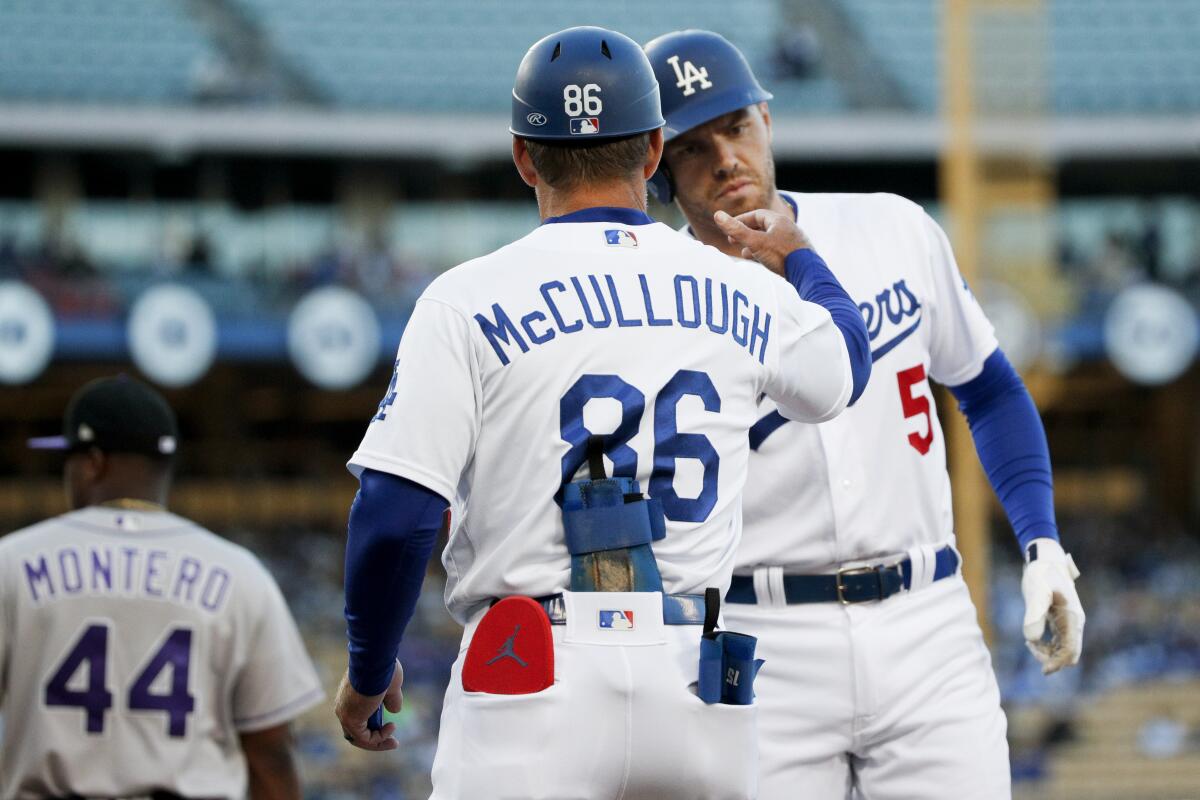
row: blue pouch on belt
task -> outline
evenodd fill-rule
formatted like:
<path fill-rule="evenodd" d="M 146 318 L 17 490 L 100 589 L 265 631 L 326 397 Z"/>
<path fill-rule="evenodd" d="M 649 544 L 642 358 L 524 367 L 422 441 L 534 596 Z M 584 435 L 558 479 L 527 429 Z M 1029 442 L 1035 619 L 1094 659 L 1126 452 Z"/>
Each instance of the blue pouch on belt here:
<path fill-rule="evenodd" d="M 753 683 L 759 669 L 764 662 L 760 659 L 755 659 L 756 637 L 749 635 L 715 629 L 719 604 L 719 593 L 714 587 L 706 590 L 706 617 L 704 633 L 701 640 L 699 672 L 697 694 L 707 704 L 749 705 L 754 701 Z"/>
<path fill-rule="evenodd" d="M 566 544 L 571 556 L 571 590 L 583 592 L 647 592 L 662 591 L 662 581 L 650 543 L 665 537 L 665 520 L 660 502 L 642 496 L 637 480 L 630 478 L 609 478 L 604 475 L 602 437 L 590 437 L 588 445 L 590 479 L 572 482 L 565 487 L 562 503 Z"/>

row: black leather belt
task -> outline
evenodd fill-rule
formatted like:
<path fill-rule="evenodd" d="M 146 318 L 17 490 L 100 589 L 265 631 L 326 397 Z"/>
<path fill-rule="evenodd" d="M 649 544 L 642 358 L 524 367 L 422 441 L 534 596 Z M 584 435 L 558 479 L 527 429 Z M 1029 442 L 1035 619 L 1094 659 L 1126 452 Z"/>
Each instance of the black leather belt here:
<path fill-rule="evenodd" d="M 907 558 L 897 564 L 843 569 L 833 574 L 813 575 L 783 575 L 784 594 L 787 604 L 838 602 L 844 605 L 882 600 L 911 587 L 912 561 Z M 730 603 L 756 604 L 758 600 L 752 576 L 734 576 L 725 600 Z M 960 558 L 954 548 L 948 545 L 936 552 L 933 582 L 957 573 Z"/>
<path fill-rule="evenodd" d="M 705 620 L 705 597 L 701 595 L 675 594 L 664 594 L 662 598 L 663 604 L 663 622 L 667 625 L 702 625 Z M 563 595 L 559 593 L 534 599 L 542 605 L 552 625 L 561 625 L 566 623 L 566 607 Z"/>

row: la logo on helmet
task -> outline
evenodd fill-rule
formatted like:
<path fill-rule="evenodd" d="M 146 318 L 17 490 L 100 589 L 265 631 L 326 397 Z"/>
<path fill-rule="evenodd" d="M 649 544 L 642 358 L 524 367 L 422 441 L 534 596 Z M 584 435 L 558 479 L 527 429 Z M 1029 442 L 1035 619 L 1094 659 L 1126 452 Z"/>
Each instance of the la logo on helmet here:
<path fill-rule="evenodd" d="M 696 93 L 694 83 L 699 82 L 700 88 L 705 89 L 711 88 L 713 84 L 708 79 L 708 73 L 706 68 L 697 69 L 691 61 L 685 61 L 681 69 L 678 54 L 667 59 L 667 63 L 671 64 L 677 78 L 676 86 L 684 90 L 682 94 L 686 97 Z"/>

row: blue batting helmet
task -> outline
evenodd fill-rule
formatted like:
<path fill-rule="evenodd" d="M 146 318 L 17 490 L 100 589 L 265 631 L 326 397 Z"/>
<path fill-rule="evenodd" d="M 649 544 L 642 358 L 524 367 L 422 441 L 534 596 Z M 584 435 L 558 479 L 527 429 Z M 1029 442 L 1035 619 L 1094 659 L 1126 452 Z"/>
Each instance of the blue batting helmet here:
<path fill-rule="evenodd" d="M 530 48 L 519 66 L 512 94 L 511 134 L 537 140 L 581 141 L 629 136 L 657 129 L 664 125 L 659 98 L 659 87 L 647 58 L 637 43 L 620 33 L 597 27 L 574 27 L 543 38 Z"/>
<path fill-rule="evenodd" d="M 650 61 L 660 88 L 662 99 L 662 111 L 666 119 L 664 134 L 666 141 L 722 115 L 773 98 L 772 94 L 761 87 L 742 53 L 726 39 L 712 31 L 684 30 L 665 34 L 647 43 L 644 49 Z M 651 190 L 660 201 L 669 203 L 674 195 L 669 176 L 661 167 L 650 183 Z"/>

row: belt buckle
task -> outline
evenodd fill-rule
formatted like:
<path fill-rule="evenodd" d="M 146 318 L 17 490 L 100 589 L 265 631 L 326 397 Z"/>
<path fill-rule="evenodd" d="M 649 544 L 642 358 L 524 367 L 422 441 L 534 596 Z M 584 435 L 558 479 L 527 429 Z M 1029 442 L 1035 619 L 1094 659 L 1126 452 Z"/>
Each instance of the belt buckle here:
<path fill-rule="evenodd" d="M 868 567 L 860 567 L 839 569 L 835 575 L 837 598 L 842 605 L 848 605 L 872 601 L 879 598 L 869 598 L 854 600 L 846 599 L 844 592 L 846 588 L 842 581 L 844 575 L 863 575 L 873 573 L 879 574 L 881 566 L 870 566 Z"/>

